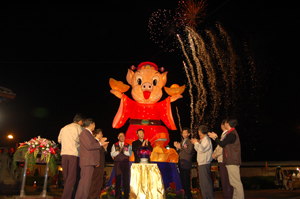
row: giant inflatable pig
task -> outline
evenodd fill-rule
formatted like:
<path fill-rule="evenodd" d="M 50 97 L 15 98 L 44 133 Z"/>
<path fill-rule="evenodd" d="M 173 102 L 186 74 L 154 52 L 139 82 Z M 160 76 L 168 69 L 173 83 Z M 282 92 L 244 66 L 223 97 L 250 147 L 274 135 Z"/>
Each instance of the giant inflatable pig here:
<path fill-rule="evenodd" d="M 134 100 L 131 99 L 123 93 L 129 89 L 129 86 L 113 79 L 110 79 L 111 92 L 117 97 L 121 99 L 120 105 L 117 113 L 113 121 L 112 128 L 119 128 L 123 126 L 129 118 L 129 126 L 125 136 L 127 142 L 131 144 L 134 141 L 138 139 L 136 131 L 142 128 L 145 132 L 145 139 L 148 139 L 151 143 L 153 147 L 159 146 L 164 148 L 169 143 L 169 136 L 168 131 L 165 126 L 161 125 L 161 120 L 170 130 L 176 130 L 176 126 L 173 119 L 171 108 L 171 102 L 183 97 L 181 94 L 184 90 L 186 86 L 179 87 L 178 85 L 174 85 L 170 88 L 165 88 L 166 91 L 170 96 L 159 102 L 162 96 L 162 87 L 164 87 L 167 81 L 167 72 L 163 72 L 163 68 L 158 69 L 157 65 L 151 62 L 144 62 L 138 65 L 136 72 L 134 66 L 129 69 L 126 77 L 127 81 L 132 87 L 132 96 Z"/>

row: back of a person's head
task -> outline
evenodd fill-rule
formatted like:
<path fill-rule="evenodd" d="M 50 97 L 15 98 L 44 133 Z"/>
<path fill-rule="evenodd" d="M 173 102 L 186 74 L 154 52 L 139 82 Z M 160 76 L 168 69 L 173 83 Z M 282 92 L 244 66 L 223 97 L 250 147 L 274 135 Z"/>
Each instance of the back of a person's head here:
<path fill-rule="evenodd" d="M 84 127 L 88 127 L 93 123 L 95 123 L 93 119 L 92 118 L 88 118 L 84 121 L 83 126 Z"/>
<path fill-rule="evenodd" d="M 80 121 L 84 121 L 85 119 L 84 115 L 80 113 L 77 113 L 74 118 L 73 121 L 77 123 Z"/>
<path fill-rule="evenodd" d="M 199 125 L 198 131 L 201 131 L 202 134 L 207 134 L 208 132 L 208 127 L 205 125 L 201 125 L 200 127 Z"/>
<path fill-rule="evenodd" d="M 221 123 L 223 125 L 225 125 L 226 121 L 226 119 L 223 119 Z"/>
<path fill-rule="evenodd" d="M 102 133 L 102 129 L 98 128 L 100 129 L 95 129 L 94 134 L 95 136 L 99 134 L 101 131 Z"/>
<path fill-rule="evenodd" d="M 228 118 L 227 121 L 229 123 L 230 127 L 235 128 L 237 126 L 238 122 L 236 118 Z"/>

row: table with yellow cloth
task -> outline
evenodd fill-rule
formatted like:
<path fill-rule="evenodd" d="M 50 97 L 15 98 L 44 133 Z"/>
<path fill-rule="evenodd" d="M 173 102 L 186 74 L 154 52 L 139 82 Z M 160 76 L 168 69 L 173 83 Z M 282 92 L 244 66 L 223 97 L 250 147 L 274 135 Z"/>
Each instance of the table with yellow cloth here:
<path fill-rule="evenodd" d="M 166 197 L 164 186 L 162 178 L 161 173 L 157 165 L 158 164 L 150 164 L 152 163 L 147 164 L 133 163 L 131 166 L 130 190 L 130 199 L 165 199 Z"/>

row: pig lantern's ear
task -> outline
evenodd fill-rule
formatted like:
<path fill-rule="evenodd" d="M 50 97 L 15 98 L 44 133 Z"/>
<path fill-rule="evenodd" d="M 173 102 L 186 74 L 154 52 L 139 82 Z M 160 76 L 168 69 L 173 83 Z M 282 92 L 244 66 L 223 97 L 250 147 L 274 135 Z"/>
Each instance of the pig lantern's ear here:
<path fill-rule="evenodd" d="M 128 83 L 128 84 L 132 85 L 132 82 L 131 81 L 134 74 L 134 72 L 130 69 L 129 68 L 127 74 L 126 79 Z"/>
<path fill-rule="evenodd" d="M 166 86 L 165 85 L 167 81 L 167 74 L 168 72 L 167 71 L 161 74 L 162 78 L 162 86 Z"/>

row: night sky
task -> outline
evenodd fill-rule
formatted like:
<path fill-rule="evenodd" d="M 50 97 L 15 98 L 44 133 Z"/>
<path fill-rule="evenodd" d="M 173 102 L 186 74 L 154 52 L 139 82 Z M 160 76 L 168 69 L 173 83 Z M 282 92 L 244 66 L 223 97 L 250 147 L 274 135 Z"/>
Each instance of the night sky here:
<path fill-rule="evenodd" d="M 19 4 L 1 5 L 0 38 L 0 85 L 10 89 L 17 95 L 14 100 L 0 104 L 0 146 L 8 146 L 14 143 L 5 137 L 11 133 L 21 142 L 38 135 L 56 141 L 60 129 L 65 125 L 72 122 L 74 115 L 79 112 L 95 119 L 97 127 L 103 129 L 111 144 L 117 141 L 117 134 L 121 131 L 126 131 L 128 123 L 120 129 L 112 129 L 111 124 L 119 106 L 119 99 L 110 93 L 108 81 L 111 77 L 127 84 L 126 77 L 127 69 L 144 61 L 150 61 L 164 67 L 168 73 L 167 88 L 175 83 L 181 85 L 188 83 L 182 64 L 183 58 L 181 49 L 175 49 L 175 52 L 166 52 L 151 40 L 147 25 L 151 14 L 159 9 L 176 9 L 178 1 L 126 1 L 116 0 L 90 4 L 76 2 L 67 6 L 62 4 Z M 246 41 L 255 61 L 257 83 L 255 93 L 257 100 L 250 101 L 242 94 L 251 91 L 243 90 L 238 101 L 239 110 L 232 112 L 239 121 L 237 128 L 241 139 L 243 161 L 288 160 L 298 160 L 300 134 L 299 81 L 299 41 L 300 29 L 298 20 L 299 16 L 294 4 L 267 1 L 207 0 L 208 15 L 197 30 L 211 27 L 217 22 L 221 22 L 235 42 Z M 182 126 L 189 126 L 189 93 L 185 91 L 182 99 L 172 103 L 173 117 L 178 124 L 175 107 L 178 106 L 181 116 Z M 170 147 L 175 140 L 180 141 L 179 131 L 170 131 Z M 211 130 L 221 134 L 219 122 L 225 114 L 221 109 L 218 121 Z M 126 93 L 130 96 L 130 90 Z M 164 94 L 163 99 L 168 95 Z"/>

